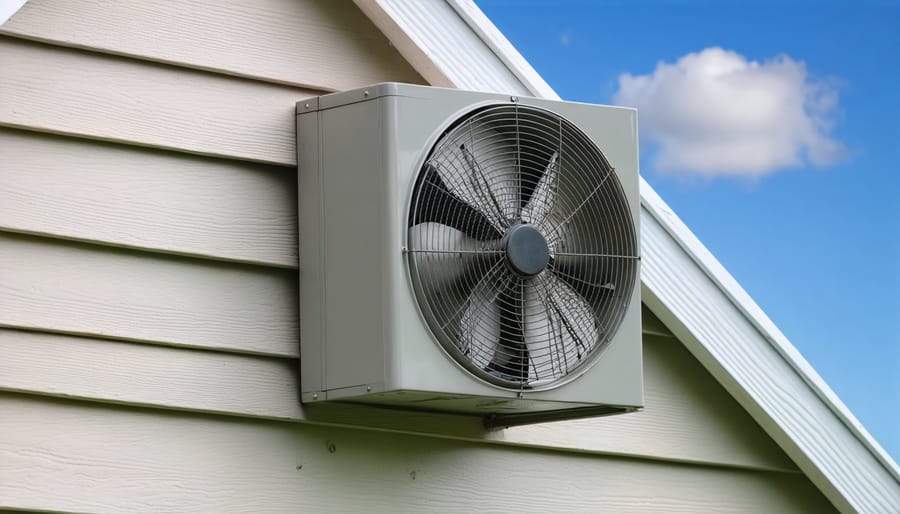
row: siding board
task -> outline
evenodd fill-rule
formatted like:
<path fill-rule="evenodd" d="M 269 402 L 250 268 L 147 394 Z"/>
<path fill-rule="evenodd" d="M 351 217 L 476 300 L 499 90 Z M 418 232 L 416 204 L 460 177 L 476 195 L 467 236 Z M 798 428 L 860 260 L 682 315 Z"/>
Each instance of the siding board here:
<path fill-rule="evenodd" d="M 577 455 L 348 429 L 272 423 L 86 405 L 77 403 L 35 401 L 15 395 L 1 395 L 0 400 L 0 455 L 0 507 L 85 512 L 344 512 L 362 509 L 375 512 L 582 511 L 694 513 L 699 512 L 829 512 L 834 510 L 802 475 L 708 468 L 607 457 Z"/>
<path fill-rule="evenodd" d="M 0 231 L 49 236 L 56 240 L 0 232 L 0 327 L 0 356 L 0 473 L 0 508 L 103 512 L 347 511 L 365 505 L 372 510 L 597 510 L 599 506 L 617 512 L 825 512 L 831 507 L 783 453 L 673 337 L 645 337 L 646 411 L 625 416 L 554 423 L 486 432 L 475 418 L 327 405 L 304 411 L 297 401 L 297 277 L 296 268 L 296 223 L 294 102 L 310 96 L 382 80 L 422 81 L 349 1 L 262 0 L 251 7 L 237 0 L 124 2 L 33 0 L 0 30 L 0 127 L 0 206 Z M 666 327 L 648 317 L 648 333 L 671 336 Z M 335 484 L 353 484 L 333 495 Z M 351 431 L 333 425 L 373 428 Z"/>
<path fill-rule="evenodd" d="M 792 470 L 797 468 L 728 393 L 702 368 L 677 339 L 650 335 L 645 333 L 643 337 L 643 360 L 645 404 L 642 411 L 625 415 L 536 424 L 512 428 L 498 436 L 520 441 L 540 441 L 552 447 L 586 448 L 600 446 L 619 454 L 682 457 L 693 460 L 744 465 L 752 462 L 757 466 Z"/>
<path fill-rule="evenodd" d="M 297 101 L 317 95 L 320 91 L 257 82 L 175 67 L 0 37 L 0 62 L 4 62 L 0 82 L 0 125 L 178 150 L 193 153 L 292 166 L 296 163 L 294 132 L 294 106 Z"/>
<path fill-rule="evenodd" d="M 249 353 L 294 357 L 298 356 L 297 275 L 295 271 L 163 256 L 0 233 L 0 326 L 18 327 Z"/>
<path fill-rule="evenodd" d="M 642 324 L 642 333 L 665 337 L 675 337 L 671 332 L 646 306 L 642 304 L 642 310 L 641 314 Z"/>
<path fill-rule="evenodd" d="M 137 0 L 110 2 L 99 0 L 31 0 L 0 29 L 0 33 L 57 44 L 134 57 L 262 80 L 325 90 L 344 90 L 384 81 L 393 81 L 423 84 L 423 80 L 389 43 L 387 39 L 350 0 L 257 0 L 250 4 L 241 0 L 194 0 L 189 7 L 181 0 L 158 0 L 150 3 Z"/>
<path fill-rule="evenodd" d="M 709 377 L 674 339 L 645 337 L 646 410 L 627 415 L 517 427 L 485 433 L 476 419 L 445 415 L 411 414 L 351 406 L 329 406 L 306 413 L 297 401 L 296 359 L 276 359 L 194 350 L 172 348 L 0 329 L 0 354 L 8 356 L 0 362 L 0 389 L 44 395 L 77 397 L 90 400 L 273 419 L 356 425 L 435 434 L 457 438 L 482 439 L 502 443 L 626 455 L 760 469 L 796 470 L 788 458 L 773 444 L 729 396 Z"/>
<path fill-rule="evenodd" d="M 0 128 L 0 154 L 3 158 L 0 174 L 0 229 L 172 253 L 287 267 L 297 267 L 297 221 L 296 174 L 294 169 L 218 159 Z"/>

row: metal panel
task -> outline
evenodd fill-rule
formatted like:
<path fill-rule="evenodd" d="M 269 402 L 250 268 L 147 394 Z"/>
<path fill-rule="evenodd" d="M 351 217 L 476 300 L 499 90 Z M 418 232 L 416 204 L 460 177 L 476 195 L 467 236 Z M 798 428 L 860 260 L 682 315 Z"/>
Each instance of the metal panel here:
<path fill-rule="evenodd" d="M 314 394 L 324 389 L 324 372 L 325 366 L 323 341 L 325 337 L 324 322 L 324 294 L 322 233 L 323 229 L 322 200 L 322 168 L 320 160 L 319 113 L 315 111 L 304 113 L 298 103 L 297 129 L 298 169 L 298 204 L 302 211 L 299 217 L 298 231 L 307 242 L 299 247 L 299 259 L 301 263 L 299 273 L 300 329 L 300 340 L 309 342 L 302 347 L 300 367 L 302 380 L 300 394 Z M 315 99 L 302 105 L 314 105 Z"/>
<path fill-rule="evenodd" d="M 378 101 L 353 103 L 341 108 L 320 111 L 321 158 L 323 217 L 322 231 L 325 317 L 325 389 L 331 390 L 363 385 L 375 386 L 383 381 L 384 359 L 384 283 L 383 270 L 386 257 L 384 247 L 387 243 L 381 235 L 384 226 L 394 220 L 385 216 L 385 168 L 383 164 L 381 137 L 383 115 Z M 308 240 L 302 236 L 302 245 Z"/>

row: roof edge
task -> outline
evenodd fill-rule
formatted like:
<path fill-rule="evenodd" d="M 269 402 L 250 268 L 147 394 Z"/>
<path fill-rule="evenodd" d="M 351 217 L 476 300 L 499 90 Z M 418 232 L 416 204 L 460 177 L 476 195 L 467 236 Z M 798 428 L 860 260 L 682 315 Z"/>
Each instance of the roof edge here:
<path fill-rule="evenodd" d="M 835 505 L 844 510 L 880 511 L 900 508 L 900 469 L 747 293 L 642 177 L 641 180 L 642 216 L 659 227 L 677 245 L 655 255 L 670 271 L 708 280 L 718 294 L 717 306 L 691 304 L 705 299 L 697 295 L 673 294 L 664 275 L 642 276 L 644 290 L 649 293 L 651 311 L 675 326 L 670 326 L 692 352 L 785 451 Z M 410 42 L 441 72 L 438 85 L 517 94 L 523 89 L 533 96 L 555 99 L 560 98 L 471 0 L 429 0 L 416 3 L 418 12 L 432 11 L 429 16 L 412 16 L 397 9 L 400 0 L 353 0 L 365 12 L 391 19 L 371 19 L 398 48 Z M 755 350 L 773 352 L 782 364 L 779 377 L 759 365 L 737 369 L 735 359 L 720 342 L 739 327 Z M 507 70 L 506 76 L 475 79 L 460 65 L 458 39 L 470 39 L 475 35 L 494 58 L 491 66 Z M 784 396 L 771 396 L 764 386 L 774 380 L 775 386 L 806 402 L 804 406 L 814 411 L 816 425 L 810 427 L 810 413 L 785 413 Z M 715 310 L 714 316 L 692 320 L 699 309 Z M 444 32 L 445 38 L 430 37 L 436 30 Z M 428 74 L 410 61 L 428 81 Z M 456 19 L 445 13 L 449 5 Z M 661 238 L 648 244 L 666 243 Z M 853 448 L 828 443 L 850 444 Z M 711 326 L 719 330 L 703 330 Z"/>
<path fill-rule="evenodd" d="M 0 0 L 0 27 L 13 16 L 28 0 Z"/>
<path fill-rule="evenodd" d="M 751 297 L 696 236 L 671 209 L 649 184 L 641 176 L 641 196 L 642 204 L 659 222 L 665 218 L 667 222 L 661 223 L 700 269 L 722 290 L 731 302 L 794 370 L 815 393 L 858 439 L 863 442 L 878 460 L 900 484 L 900 468 L 809 363 Z"/>
<path fill-rule="evenodd" d="M 514 47 L 511 43 L 477 6 L 473 0 L 446 0 L 447 2 L 474 33 L 478 35 L 484 43 L 515 76 L 532 95 L 536 97 L 559 100 L 559 96 L 552 88 Z"/>

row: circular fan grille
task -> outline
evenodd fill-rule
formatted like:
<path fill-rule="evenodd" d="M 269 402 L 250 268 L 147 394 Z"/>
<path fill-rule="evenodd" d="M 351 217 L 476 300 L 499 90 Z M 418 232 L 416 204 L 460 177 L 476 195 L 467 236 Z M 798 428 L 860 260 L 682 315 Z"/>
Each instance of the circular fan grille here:
<path fill-rule="evenodd" d="M 617 330 L 634 287 L 639 258 L 632 217 L 618 177 L 598 147 L 577 127 L 553 112 L 530 106 L 510 104 L 480 108 L 462 117 L 440 137 L 421 168 L 414 187 L 410 209 L 407 252 L 417 300 L 429 326 L 444 348 L 458 361 L 481 378 L 504 387 L 519 389 L 555 384 L 593 360 Z"/>

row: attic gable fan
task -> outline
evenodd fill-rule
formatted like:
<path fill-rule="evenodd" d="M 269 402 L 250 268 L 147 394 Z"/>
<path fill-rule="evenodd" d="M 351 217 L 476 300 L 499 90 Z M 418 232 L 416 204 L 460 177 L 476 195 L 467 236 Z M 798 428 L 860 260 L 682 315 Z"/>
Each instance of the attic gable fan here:
<path fill-rule="evenodd" d="M 636 112 L 630 109 L 388 83 L 297 103 L 300 215 L 302 402 L 349 402 L 483 416 L 494 424 L 513 424 L 632 411 L 642 406 Z"/>

